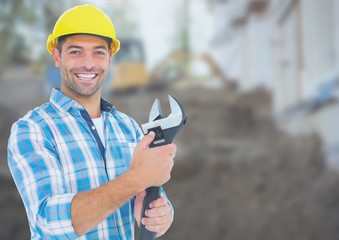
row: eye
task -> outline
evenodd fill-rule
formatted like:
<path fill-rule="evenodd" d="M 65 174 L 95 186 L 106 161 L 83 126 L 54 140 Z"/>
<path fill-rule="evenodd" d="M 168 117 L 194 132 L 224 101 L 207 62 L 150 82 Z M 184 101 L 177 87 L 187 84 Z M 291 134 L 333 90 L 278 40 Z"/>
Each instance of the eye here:
<path fill-rule="evenodd" d="M 70 51 L 69 54 L 72 55 L 79 55 L 81 52 L 77 50 L 72 50 L 74 51 Z"/>
<path fill-rule="evenodd" d="M 96 51 L 96 54 L 102 56 L 106 55 L 106 52 L 102 51 Z"/>

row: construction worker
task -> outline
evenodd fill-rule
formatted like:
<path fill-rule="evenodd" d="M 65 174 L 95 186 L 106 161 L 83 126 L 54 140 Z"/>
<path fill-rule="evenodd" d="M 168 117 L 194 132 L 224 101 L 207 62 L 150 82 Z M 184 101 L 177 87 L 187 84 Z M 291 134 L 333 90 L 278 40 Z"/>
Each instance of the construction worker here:
<path fill-rule="evenodd" d="M 148 147 L 155 137 L 153 132 L 144 137 L 135 121 L 128 116 L 115 109 L 112 104 L 101 98 L 101 85 L 107 74 L 111 58 L 119 49 L 120 44 L 116 37 L 115 29 L 110 19 L 99 9 L 91 5 L 83 5 L 72 8 L 61 15 L 47 41 L 46 47 L 53 57 L 55 66 L 61 69 L 61 88 L 52 90 L 50 101 L 29 112 L 12 126 L 8 147 L 8 164 L 26 210 L 32 239 L 134 239 L 134 221 L 140 224 L 142 206 L 146 188 L 153 186 L 160 186 L 169 180 L 176 149 L 174 144 L 153 148 Z M 163 190 L 162 196 L 150 204 L 151 209 L 146 212 L 146 217 L 141 220 L 148 230 L 156 233 L 158 237 L 166 232 L 172 223 L 173 210 Z"/>

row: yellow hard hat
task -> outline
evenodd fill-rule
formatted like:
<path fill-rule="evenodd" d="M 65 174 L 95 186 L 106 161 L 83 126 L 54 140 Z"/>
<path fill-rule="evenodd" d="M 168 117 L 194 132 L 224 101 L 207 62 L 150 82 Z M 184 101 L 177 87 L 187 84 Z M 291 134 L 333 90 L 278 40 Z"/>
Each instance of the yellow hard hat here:
<path fill-rule="evenodd" d="M 57 46 L 58 37 L 70 34 L 90 34 L 107 37 L 113 40 L 112 41 L 110 48 L 112 51 L 112 57 L 120 48 L 120 42 L 116 37 L 116 33 L 115 28 L 112 22 L 108 16 L 101 10 L 94 6 L 89 4 L 84 5 L 76 6 L 70 9 L 61 15 L 57 21 L 54 27 L 53 32 L 49 36 L 46 43 L 46 47 L 49 53 L 51 53 L 53 48 Z"/>

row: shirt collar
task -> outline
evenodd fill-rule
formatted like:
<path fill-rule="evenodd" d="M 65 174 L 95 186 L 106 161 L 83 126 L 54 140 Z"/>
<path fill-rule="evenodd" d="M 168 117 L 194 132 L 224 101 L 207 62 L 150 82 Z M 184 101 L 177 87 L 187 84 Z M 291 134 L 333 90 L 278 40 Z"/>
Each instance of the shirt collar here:
<path fill-rule="evenodd" d="M 53 88 L 51 94 L 50 98 L 50 102 L 63 112 L 67 112 L 73 107 L 78 109 L 83 110 L 84 108 L 81 104 L 66 96 L 59 90 L 61 89 Z M 101 108 L 101 111 L 107 112 L 111 112 L 113 114 L 115 113 L 115 109 L 113 105 L 105 99 L 101 98 L 100 104 Z"/>
<path fill-rule="evenodd" d="M 106 100 L 102 98 L 101 99 L 101 104 L 100 102 L 101 111 L 107 112 L 111 112 L 113 114 L 115 113 L 115 109 L 113 105 L 109 102 Z"/>

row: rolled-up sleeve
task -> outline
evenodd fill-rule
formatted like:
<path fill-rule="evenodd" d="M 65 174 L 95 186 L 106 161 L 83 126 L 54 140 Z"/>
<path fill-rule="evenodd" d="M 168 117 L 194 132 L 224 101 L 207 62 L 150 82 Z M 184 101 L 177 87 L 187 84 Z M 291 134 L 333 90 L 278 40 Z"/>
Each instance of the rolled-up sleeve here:
<path fill-rule="evenodd" d="M 76 233 L 72 225 L 71 216 L 71 204 L 76 193 L 66 193 L 65 183 L 60 164 L 52 140 L 45 136 L 40 126 L 27 120 L 20 120 L 13 124 L 8 144 L 8 164 L 12 175 L 22 199 L 26 210 L 31 229 L 35 230 L 33 234 L 39 234 L 42 239 L 75 239 L 79 237 Z"/>

